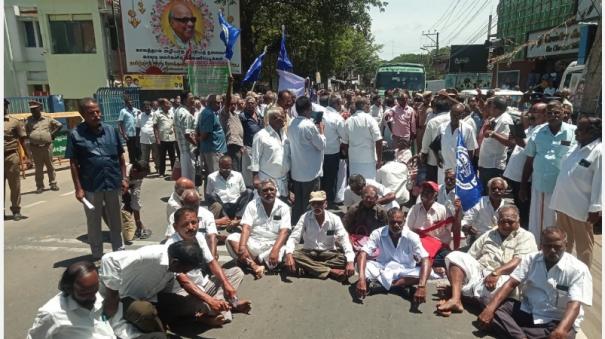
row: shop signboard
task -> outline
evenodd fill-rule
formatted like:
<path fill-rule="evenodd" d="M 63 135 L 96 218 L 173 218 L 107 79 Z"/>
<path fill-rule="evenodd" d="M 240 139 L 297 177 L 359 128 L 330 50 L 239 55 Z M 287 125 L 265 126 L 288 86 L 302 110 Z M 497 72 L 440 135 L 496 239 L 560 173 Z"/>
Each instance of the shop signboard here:
<path fill-rule="evenodd" d="M 576 54 L 578 51 L 580 43 L 580 30 L 578 24 L 565 27 L 561 27 L 550 30 L 545 30 L 534 32 L 528 34 L 528 45 L 526 54 L 527 58 L 532 58 L 570 54 Z"/>
<path fill-rule="evenodd" d="M 159 75 L 137 74 L 125 74 L 123 81 L 124 87 L 138 87 L 142 90 L 183 90 L 183 75 Z"/>

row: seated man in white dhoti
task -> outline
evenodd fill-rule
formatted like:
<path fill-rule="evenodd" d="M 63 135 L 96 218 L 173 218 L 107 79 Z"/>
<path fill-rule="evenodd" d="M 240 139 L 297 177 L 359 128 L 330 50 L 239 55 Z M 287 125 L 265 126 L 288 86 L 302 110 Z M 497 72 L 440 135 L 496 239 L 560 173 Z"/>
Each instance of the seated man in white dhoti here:
<path fill-rule="evenodd" d="M 390 291 L 393 287 L 402 288 L 418 284 L 413 297 L 414 302 L 419 303 L 425 302 L 426 290 L 426 283 L 431 272 L 428 254 L 423 248 L 418 235 L 404 227 L 405 215 L 401 210 L 394 208 L 388 211 L 389 225 L 374 230 L 371 234 L 368 242 L 364 245 L 357 258 L 357 267 L 359 274 L 359 279 L 356 285 L 356 293 L 359 298 L 364 298 L 370 290 L 374 291 L 380 287 L 376 283 L 377 281 L 385 290 Z M 378 257 L 373 261 L 366 258 L 378 249 L 379 253 Z M 420 261 L 421 267 L 416 266 Z M 367 287 L 370 282 L 371 289 Z"/>
<path fill-rule="evenodd" d="M 447 255 L 445 259 L 448 278 L 451 285 L 451 296 L 449 300 L 438 303 L 437 312 L 444 316 L 449 316 L 452 312 L 461 313 L 464 309 L 461 300 L 461 296 L 476 298 L 485 305 L 489 301 L 495 290 L 507 281 L 509 275 L 518 265 L 524 255 L 537 251 L 534 235 L 520 227 L 519 211 L 515 205 L 504 205 L 497 210 L 497 227 L 485 233 L 476 240 L 467 253 L 454 251 Z"/>
<path fill-rule="evenodd" d="M 258 190 L 259 196 L 247 204 L 241 222 L 243 232 L 230 234 L 227 238 L 226 246 L 230 255 L 240 263 L 252 271 L 257 279 L 264 275 L 265 265 L 270 269 L 274 269 L 283 259 L 285 251 L 284 245 L 291 229 L 290 208 L 287 204 L 276 198 L 277 194 L 277 188 L 275 182 L 271 179 L 261 181 Z"/>
<path fill-rule="evenodd" d="M 344 204 L 347 209 L 357 204 L 362 200 L 361 194 L 365 185 L 370 185 L 375 187 L 378 194 L 377 204 L 381 205 L 386 210 L 393 208 L 399 208 L 399 204 L 397 202 L 395 193 L 388 189 L 380 183 L 372 179 L 366 179 L 360 174 L 354 174 L 349 177 L 349 185 L 346 189 L 344 195 Z"/>

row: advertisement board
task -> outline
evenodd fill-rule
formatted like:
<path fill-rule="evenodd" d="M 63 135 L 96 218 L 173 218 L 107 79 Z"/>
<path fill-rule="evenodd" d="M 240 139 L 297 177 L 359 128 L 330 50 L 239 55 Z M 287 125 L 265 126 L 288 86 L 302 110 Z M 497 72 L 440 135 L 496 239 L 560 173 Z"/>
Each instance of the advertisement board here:
<path fill-rule="evenodd" d="M 578 24 L 566 27 L 562 27 L 551 30 L 547 30 L 529 33 L 528 36 L 527 58 L 531 58 L 567 54 L 574 54 L 578 52 L 580 41 L 580 32 Z"/>
<path fill-rule="evenodd" d="M 137 74 L 125 74 L 123 81 L 124 87 L 138 87 L 143 90 L 183 90 L 183 75 L 159 75 Z"/>
<path fill-rule="evenodd" d="M 132 73 L 161 74 L 184 74 L 187 70 L 184 62 L 185 54 L 190 54 L 190 60 L 217 61 L 224 61 L 225 44 L 220 40 L 221 27 L 218 20 L 218 14 L 222 10 L 227 21 L 236 27 L 240 28 L 239 1 L 228 1 L 225 7 L 212 0 L 140 0 L 138 1 L 121 1 L 122 25 L 124 32 L 124 38 L 127 72 Z M 238 39 L 234 47 L 234 54 L 230 64 L 233 74 L 241 74 L 241 53 L 240 40 Z"/>
<path fill-rule="evenodd" d="M 474 89 L 479 88 L 484 89 L 488 89 L 492 88 L 491 84 L 492 78 L 492 73 L 459 73 L 457 74 L 446 74 L 445 79 L 445 88 L 454 88 L 459 91 L 470 89 Z"/>
<path fill-rule="evenodd" d="M 487 71 L 488 48 L 482 44 L 476 45 L 451 45 L 449 64 L 449 73 L 482 73 Z"/>

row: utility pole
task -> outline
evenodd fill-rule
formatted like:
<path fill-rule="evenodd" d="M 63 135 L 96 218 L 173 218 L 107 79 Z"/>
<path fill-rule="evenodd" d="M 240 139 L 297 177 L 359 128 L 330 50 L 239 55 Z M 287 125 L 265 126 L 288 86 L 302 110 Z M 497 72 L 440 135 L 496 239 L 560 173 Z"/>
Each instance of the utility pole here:
<path fill-rule="evenodd" d="M 439 34 L 436 30 L 432 33 L 428 32 L 426 34 L 423 30 L 422 35 L 425 36 L 431 40 L 434 44 L 435 45 L 423 45 L 422 48 L 425 49 L 431 48 L 435 48 L 435 57 L 439 56 L 438 55 L 439 45 Z M 432 37 L 434 36 L 435 38 Z"/>

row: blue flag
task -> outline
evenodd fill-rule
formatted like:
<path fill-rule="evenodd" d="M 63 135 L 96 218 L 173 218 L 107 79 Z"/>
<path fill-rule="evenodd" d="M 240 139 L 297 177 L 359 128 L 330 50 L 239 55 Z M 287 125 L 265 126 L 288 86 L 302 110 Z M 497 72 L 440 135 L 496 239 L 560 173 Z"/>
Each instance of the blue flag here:
<path fill-rule="evenodd" d="M 262 51 L 264 52 L 256 58 L 249 68 L 244 77 L 243 82 L 248 82 L 252 81 L 253 82 L 258 80 L 264 59 L 266 51 Z"/>
<path fill-rule="evenodd" d="M 463 139 L 462 133 L 458 133 L 456 152 L 457 165 L 456 170 L 456 195 L 460 198 L 463 211 L 466 211 L 471 208 L 480 200 L 482 193 L 482 188 L 477 176 L 476 172 L 473 166 Z"/>
<path fill-rule="evenodd" d="M 291 62 L 288 57 L 285 44 L 285 30 L 283 30 L 282 33 L 282 37 L 280 51 L 278 57 L 277 69 L 279 70 L 283 70 L 288 72 L 292 72 L 293 68 L 293 66 Z"/>
<path fill-rule="evenodd" d="M 219 12 L 219 22 L 222 28 L 222 32 L 220 34 L 220 39 L 225 43 L 226 49 L 225 53 L 225 57 L 230 61 L 233 56 L 233 47 L 240 33 L 240 29 L 233 26 L 228 23 L 223 16 L 222 12 Z"/>

